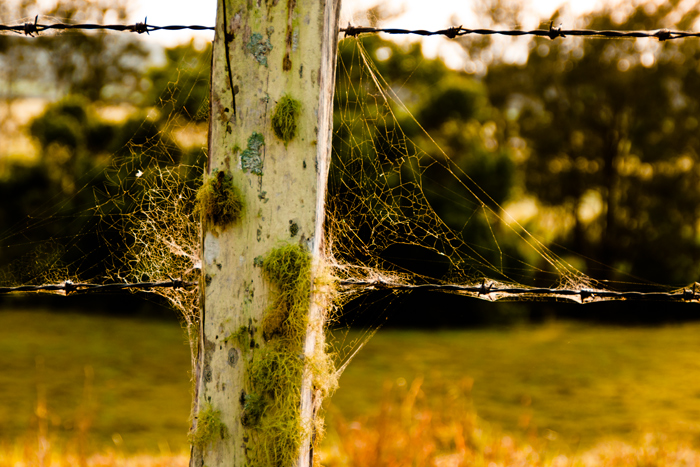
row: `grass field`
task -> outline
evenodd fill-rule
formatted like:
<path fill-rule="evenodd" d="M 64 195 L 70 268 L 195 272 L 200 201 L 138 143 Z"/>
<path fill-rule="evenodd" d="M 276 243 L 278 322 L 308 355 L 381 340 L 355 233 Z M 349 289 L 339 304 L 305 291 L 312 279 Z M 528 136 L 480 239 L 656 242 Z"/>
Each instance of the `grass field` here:
<path fill-rule="evenodd" d="M 422 392 L 432 401 L 446 396 L 459 381 L 471 388 L 463 396 L 469 399 L 480 418 L 509 432 L 525 434 L 534 429 L 572 445 L 588 446 L 611 437 L 633 441 L 645 432 L 659 432 L 696 437 L 700 436 L 700 324 L 652 328 L 601 327 L 570 323 L 554 323 L 539 327 L 431 332 L 409 331 L 391 331 L 378 333 L 358 354 L 340 380 L 340 389 L 332 400 L 348 418 L 355 418 L 372 411 L 382 397 L 383 383 L 408 384 L 417 377 L 425 377 Z"/>
<path fill-rule="evenodd" d="M 570 323 L 554 323 L 530 328 L 427 332 L 413 331 L 381 331 L 366 344 L 341 377 L 340 387 L 332 401 L 326 451 L 332 451 L 360 427 L 373 434 L 390 407 L 403 407 L 407 427 L 426 414 L 448 426 L 456 426 L 456 416 L 472 421 L 476 412 L 480 429 L 522 442 L 547 442 L 562 452 L 590 448 L 614 437 L 634 444 L 642 442 L 644 433 L 663 433 L 674 441 L 697 445 L 700 437 L 700 324 L 655 328 L 596 327 Z M 81 447 L 88 452 L 101 452 L 169 454 L 185 451 L 190 398 L 189 357 L 184 335 L 176 320 L 164 321 L 31 311 L 3 310 L 0 319 L 0 445 L 11 446 L 36 437 L 42 429 L 57 445 Z M 351 333 L 347 341 L 336 344 L 339 349 L 359 336 Z"/>
<path fill-rule="evenodd" d="M 185 446 L 190 403 L 189 366 L 189 352 L 184 333 L 174 318 L 171 322 L 142 320 L 80 314 L 52 313 L 45 311 L 1 311 L 0 317 L 0 440 L 13 441 L 39 429 L 42 419 L 36 408 L 44 401 L 46 405 L 45 421 L 49 434 L 65 441 L 87 443 L 90 450 L 100 450 L 107 446 L 131 452 L 180 450 Z"/>

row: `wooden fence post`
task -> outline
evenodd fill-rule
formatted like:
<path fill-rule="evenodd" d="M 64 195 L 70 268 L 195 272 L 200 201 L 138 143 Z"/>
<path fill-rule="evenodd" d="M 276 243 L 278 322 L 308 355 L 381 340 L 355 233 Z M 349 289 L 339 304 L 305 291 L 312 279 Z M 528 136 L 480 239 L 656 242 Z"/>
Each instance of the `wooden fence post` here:
<path fill-rule="evenodd" d="M 213 53 L 210 110 L 209 156 L 204 184 L 197 201 L 203 220 L 202 290 L 198 353 L 195 369 L 195 404 L 191 435 L 192 453 L 190 466 L 311 465 L 313 424 L 318 393 L 315 376 L 319 366 L 318 351 L 323 345 L 321 321 L 328 299 L 321 283 L 325 197 L 331 142 L 339 0 L 219 0 Z"/>

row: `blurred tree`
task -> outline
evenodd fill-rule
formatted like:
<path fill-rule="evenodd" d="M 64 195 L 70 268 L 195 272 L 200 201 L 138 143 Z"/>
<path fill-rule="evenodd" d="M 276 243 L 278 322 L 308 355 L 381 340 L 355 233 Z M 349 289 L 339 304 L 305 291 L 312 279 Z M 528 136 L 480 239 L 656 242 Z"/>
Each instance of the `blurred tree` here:
<path fill-rule="evenodd" d="M 659 43 L 652 39 L 615 41 L 565 39 L 533 41 L 526 65 L 492 64 L 485 80 L 494 103 L 509 119 L 512 133 L 527 140 L 526 159 L 522 164 L 526 188 L 545 206 L 564 207 L 570 214 L 573 224 L 569 238 L 559 239 L 574 251 L 588 256 L 588 273 L 599 279 L 629 280 L 630 276 L 665 284 L 686 284 L 698 279 L 700 252 L 698 230 L 700 195 L 700 140 L 697 136 L 700 104 L 700 53 L 691 41 L 671 41 Z M 699 16 L 696 8 L 683 12 L 676 0 L 655 7 L 651 4 L 639 5 L 623 20 L 612 10 L 604 10 L 588 18 L 584 27 L 595 29 L 655 30 L 664 27 L 687 30 Z"/>

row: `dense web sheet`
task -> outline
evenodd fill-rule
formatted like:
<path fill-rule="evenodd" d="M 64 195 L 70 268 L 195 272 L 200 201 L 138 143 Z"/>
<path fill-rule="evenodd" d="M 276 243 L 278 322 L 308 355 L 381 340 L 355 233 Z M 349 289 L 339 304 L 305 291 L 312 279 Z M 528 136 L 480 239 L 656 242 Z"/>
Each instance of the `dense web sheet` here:
<path fill-rule="evenodd" d="M 202 169 L 193 166 L 163 167 L 157 165 L 151 166 L 146 162 L 138 167 L 133 164 L 125 171 L 137 174 L 132 178 L 126 177 L 132 183 L 115 185 L 112 193 L 105 193 L 109 198 L 99 205 L 104 223 L 114 219 L 117 223 L 109 227 L 119 227 L 132 238 L 127 253 L 120 263 L 113 266 L 112 278 L 120 282 L 148 282 L 175 279 L 191 282 L 198 282 L 200 266 L 200 224 L 194 208 L 196 191 L 191 182 L 200 178 Z M 195 323 L 198 315 L 198 290 L 191 287 L 152 291 L 166 297 L 175 308 L 180 311 L 189 325 Z M 113 209 L 118 211 L 125 198 L 135 195 L 139 208 L 138 212 L 112 214 Z"/>
<path fill-rule="evenodd" d="M 206 150 L 207 120 L 209 109 L 208 99 L 188 106 L 204 84 L 208 89 L 210 54 L 190 52 L 183 55 L 175 79 L 169 79 L 156 105 L 143 110 L 130 111 L 116 131 L 124 134 L 126 143 L 106 154 L 89 154 L 92 166 L 83 173 L 77 173 L 70 187 L 50 198 L 37 203 L 30 216 L 2 229 L 0 244 L 14 254 L 15 260 L 0 267 L 0 286 L 55 284 L 67 282 L 95 284 L 145 282 L 176 280 L 195 282 L 199 280 L 200 258 L 200 221 L 195 209 L 196 192 L 201 183 Z M 195 287 L 145 290 L 164 296 L 181 315 L 188 327 L 197 323 L 199 290 Z M 54 145 L 48 149 L 57 152 L 73 150 Z"/>
<path fill-rule="evenodd" d="M 494 288 L 517 287 L 544 287 L 558 289 L 600 289 L 600 285 L 554 253 L 514 219 L 449 156 L 438 145 L 413 117 L 398 95 L 379 74 L 359 40 L 345 40 L 341 47 L 354 47 L 352 63 L 340 63 L 336 95 L 335 152 L 329 183 L 328 230 L 331 241 L 330 255 L 340 279 L 354 292 L 360 292 L 369 282 L 378 287 L 403 284 L 456 284 Z M 460 219 L 443 219 L 433 206 L 444 200 L 459 206 Z M 510 294 L 498 293 L 459 292 L 490 300 L 508 298 Z M 408 138 L 401 124 L 416 126 L 418 137 Z"/>
<path fill-rule="evenodd" d="M 201 228 L 199 216 L 195 209 L 196 193 L 201 183 L 206 150 L 206 123 L 196 123 L 206 119 L 209 108 L 208 100 L 202 102 L 194 115 L 179 115 L 175 110 L 177 102 L 188 98 L 195 85 L 192 81 L 179 82 L 179 79 L 169 84 L 160 101 L 161 108 L 171 111 L 155 136 L 135 137 L 127 143 L 128 155 L 115 161 L 109 171 L 109 181 L 103 192 L 96 192 L 97 212 L 103 222 L 116 222 L 109 227 L 120 229 L 127 241 L 125 255 L 110 268 L 111 276 L 118 281 L 131 282 L 157 281 L 172 279 L 195 282 L 200 278 Z M 191 288 L 153 289 L 152 292 L 164 296 L 181 314 L 189 326 L 197 324 L 199 289 Z M 207 76 L 196 76 L 197 80 L 209 81 Z M 206 62 L 210 57 L 202 56 L 197 59 Z M 147 118 L 141 126 L 150 126 Z"/>

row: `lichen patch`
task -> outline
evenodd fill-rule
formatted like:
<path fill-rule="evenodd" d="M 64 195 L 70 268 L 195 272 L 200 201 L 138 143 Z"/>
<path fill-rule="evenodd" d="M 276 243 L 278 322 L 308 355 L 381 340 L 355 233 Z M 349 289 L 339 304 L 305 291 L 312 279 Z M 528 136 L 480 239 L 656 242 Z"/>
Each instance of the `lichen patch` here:
<path fill-rule="evenodd" d="M 220 415 L 220 411 L 214 410 L 211 404 L 207 403 L 204 408 L 199 413 L 197 419 L 196 429 L 190 434 L 189 438 L 192 445 L 200 449 L 204 449 L 208 444 L 225 439 L 228 435 L 228 430 L 226 426 L 221 420 Z"/>
<path fill-rule="evenodd" d="M 248 139 L 247 148 L 240 154 L 241 162 L 241 169 L 252 174 L 263 176 L 263 168 L 262 149 L 265 144 L 264 137 L 261 133 L 253 132 L 251 136 Z"/>
<path fill-rule="evenodd" d="M 267 57 L 273 47 L 268 36 L 267 40 L 263 38 L 262 34 L 258 33 L 252 33 L 250 39 L 246 46 L 246 50 L 262 65 L 266 67 L 268 66 Z"/>

